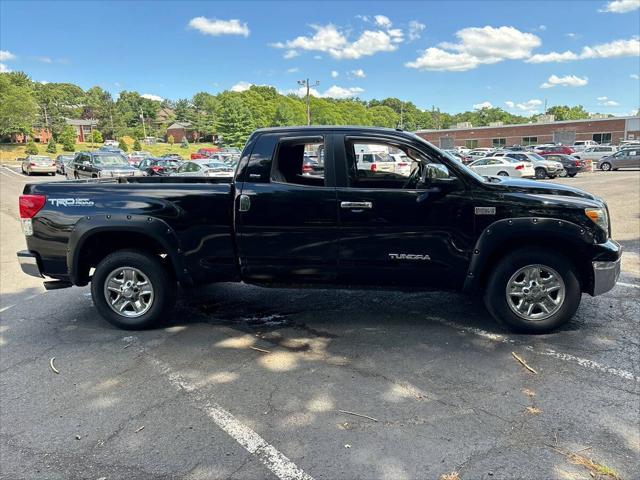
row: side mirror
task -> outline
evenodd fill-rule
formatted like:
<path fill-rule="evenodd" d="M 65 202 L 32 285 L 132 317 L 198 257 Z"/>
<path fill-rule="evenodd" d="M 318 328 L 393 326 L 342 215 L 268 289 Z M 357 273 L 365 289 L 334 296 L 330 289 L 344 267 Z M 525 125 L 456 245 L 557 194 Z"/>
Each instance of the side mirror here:
<path fill-rule="evenodd" d="M 86 161 L 86 160 L 82 162 L 83 165 L 88 166 L 91 164 L 90 161 Z"/>

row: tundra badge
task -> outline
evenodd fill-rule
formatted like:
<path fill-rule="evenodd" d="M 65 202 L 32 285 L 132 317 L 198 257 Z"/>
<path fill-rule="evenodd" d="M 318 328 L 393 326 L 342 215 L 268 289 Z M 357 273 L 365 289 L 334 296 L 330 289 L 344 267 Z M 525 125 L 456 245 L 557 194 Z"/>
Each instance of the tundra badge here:
<path fill-rule="evenodd" d="M 430 256 L 425 254 L 424 255 L 420 254 L 409 254 L 399 253 L 401 254 L 393 253 L 389 254 L 390 259 L 395 260 L 408 260 L 427 261 L 431 260 Z"/>

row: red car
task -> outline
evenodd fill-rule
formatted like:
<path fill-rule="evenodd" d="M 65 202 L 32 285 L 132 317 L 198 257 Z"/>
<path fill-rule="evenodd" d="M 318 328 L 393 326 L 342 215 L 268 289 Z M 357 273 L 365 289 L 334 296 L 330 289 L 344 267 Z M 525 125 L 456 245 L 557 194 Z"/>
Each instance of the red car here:
<path fill-rule="evenodd" d="M 570 155 L 576 151 L 572 148 L 567 146 L 561 145 L 556 145 L 554 146 L 550 146 L 540 150 L 536 150 L 536 154 L 537 153 L 541 155 L 556 154 L 561 154 Z"/>
<path fill-rule="evenodd" d="M 192 160 L 199 159 L 205 159 L 210 157 L 214 154 L 221 151 L 221 149 L 216 147 L 208 147 L 206 148 L 200 148 L 196 153 L 192 153 L 190 157 Z"/>

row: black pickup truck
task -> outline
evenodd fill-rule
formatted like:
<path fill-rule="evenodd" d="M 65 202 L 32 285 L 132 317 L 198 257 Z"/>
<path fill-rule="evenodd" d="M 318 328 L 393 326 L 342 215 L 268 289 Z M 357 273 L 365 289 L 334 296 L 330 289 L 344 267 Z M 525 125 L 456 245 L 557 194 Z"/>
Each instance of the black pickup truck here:
<path fill-rule="evenodd" d="M 153 326 L 166 314 L 175 300 L 177 283 L 184 288 L 217 282 L 243 282 L 265 286 L 462 290 L 483 293 L 487 309 L 498 320 L 521 332 L 547 332 L 570 320 L 578 307 L 583 292 L 595 296 L 613 289 L 620 272 L 621 247 L 611 239 L 608 209 L 603 200 L 581 190 L 551 183 L 479 176 L 455 159 L 412 133 L 388 129 L 349 127 L 290 127 L 257 130 L 249 138 L 232 179 L 175 177 L 137 177 L 28 184 L 20 198 L 20 215 L 29 250 L 17 253 L 24 272 L 48 278 L 46 288 L 90 285 L 95 306 L 107 320 L 122 328 L 135 329 Z M 358 164 L 362 151 L 403 159 L 402 163 Z M 305 157 L 321 151 L 322 171 L 308 173 L 303 168 Z"/>

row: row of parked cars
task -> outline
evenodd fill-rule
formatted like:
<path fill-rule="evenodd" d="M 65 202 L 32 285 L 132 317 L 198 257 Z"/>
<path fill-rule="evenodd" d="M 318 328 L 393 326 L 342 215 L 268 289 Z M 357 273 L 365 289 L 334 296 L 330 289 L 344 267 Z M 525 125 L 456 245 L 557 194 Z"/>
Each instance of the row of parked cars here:
<path fill-rule="evenodd" d="M 592 141 L 580 141 L 578 145 L 572 146 L 549 144 L 528 147 L 516 146 L 509 147 L 499 150 L 488 148 L 480 148 L 471 150 L 460 147 L 446 151 L 456 158 L 474 169 L 478 169 L 484 172 L 498 170 L 504 175 L 509 174 L 509 169 L 500 169 L 501 165 L 505 166 L 504 162 L 498 162 L 496 157 L 506 157 L 532 163 L 535 178 L 553 178 L 557 176 L 574 176 L 579 172 L 585 170 L 591 170 L 593 164 L 599 169 L 605 171 L 616 170 L 620 168 L 640 168 L 640 144 L 633 142 L 624 142 L 620 146 L 604 145 L 599 145 Z M 513 171 L 513 176 L 530 176 L 530 169 L 521 167 L 517 172 Z M 543 160 L 550 161 L 556 164 L 561 163 L 564 171 L 556 172 L 553 165 L 548 163 L 543 163 Z"/>

